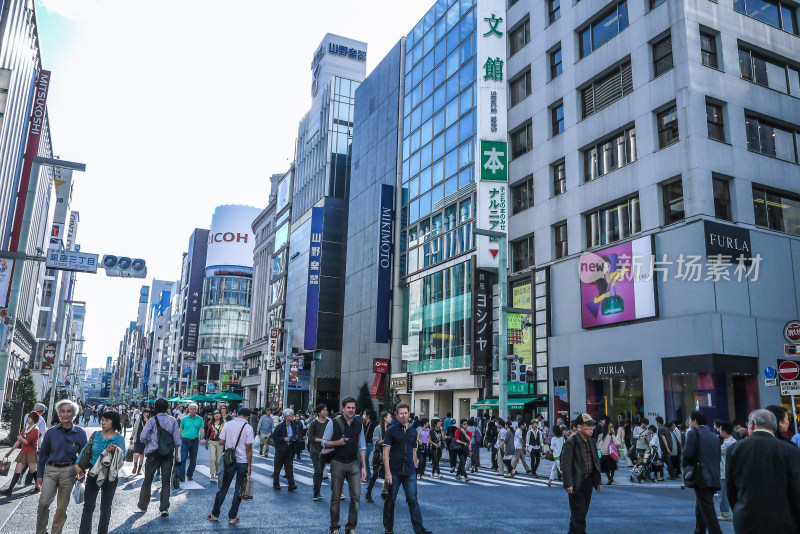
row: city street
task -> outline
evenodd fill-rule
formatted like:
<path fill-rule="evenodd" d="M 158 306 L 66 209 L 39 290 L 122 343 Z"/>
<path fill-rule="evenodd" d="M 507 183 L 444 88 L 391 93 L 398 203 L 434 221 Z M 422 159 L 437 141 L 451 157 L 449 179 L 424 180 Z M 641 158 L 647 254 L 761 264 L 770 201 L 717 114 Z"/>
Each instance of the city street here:
<path fill-rule="evenodd" d="M 232 527 L 225 521 L 232 496 L 232 489 L 223 507 L 219 523 L 211 523 L 204 518 L 210 512 L 217 484 L 209 483 L 208 452 L 201 448 L 194 480 L 184 482 L 180 490 L 173 491 L 169 518 L 159 517 L 157 502 L 159 492 L 155 491 L 148 512 L 142 515 L 134 512 L 143 476 L 129 477 L 132 463 L 126 464 L 122 481 L 117 488 L 109 533 L 206 533 L 223 531 L 255 533 L 324 534 L 328 532 L 329 484 L 324 480 L 323 501 L 312 502 L 312 468 L 307 452 L 295 466 L 295 477 L 299 490 L 293 494 L 286 491 L 286 481 L 282 480 L 283 489 L 278 493 L 271 488 L 272 458 L 254 457 L 253 476 L 256 483 L 254 501 L 243 501 L 240 510 L 241 523 Z M 567 531 L 569 514 L 566 494 L 561 486 L 546 487 L 546 479 L 518 475 L 512 480 L 502 479 L 489 469 L 474 475 L 469 483 L 455 482 L 445 458 L 442 463 L 444 478 L 418 481 L 418 492 L 425 526 L 435 533 L 496 532 L 517 532 L 546 533 Z M 688 490 L 682 490 L 674 483 L 615 486 L 604 486 L 601 494 L 595 493 L 588 518 L 590 531 L 603 532 L 622 529 L 626 533 L 652 533 L 656 524 L 659 532 L 690 533 L 694 527 L 694 495 Z M 32 532 L 39 497 L 29 495 L 29 488 L 18 488 L 13 498 L 0 500 L 0 519 L 4 521 L 0 533 L 18 534 Z M 376 503 L 367 503 L 363 497 L 367 485 L 363 486 L 358 532 L 382 533 L 382 502 L 379 497 L 380 481 L 373 493 Z M 401 494 L 396 507 L 395 533 L 412 533 L 408 510 Z M 71 502 L 64 534 L 77 534 L 82 506 Z M 621 484 L 627 483 L 628 469 L 620 469 L 615 478 Z M 543 462 L 539 474 L 549 473 L 549 462 Z M 731 523 L 722 523 L 723 533 L 733 532 Z M 348 501 L 342 503 L 342 521 L 346 519 Z"/>

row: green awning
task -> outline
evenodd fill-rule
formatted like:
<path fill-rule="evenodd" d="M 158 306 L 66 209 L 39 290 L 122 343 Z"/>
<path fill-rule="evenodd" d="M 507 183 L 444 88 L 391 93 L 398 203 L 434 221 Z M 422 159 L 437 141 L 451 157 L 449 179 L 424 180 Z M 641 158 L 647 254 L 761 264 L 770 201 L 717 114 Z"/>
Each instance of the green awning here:
<path fill-rule="evenodd" d="M 525 404 L 532 402 L 540 402 L 547 398 L 543 396 L 537 396 L 535 397 L 511 398 L 508 399 L 508 409 L 517 410 L 524 409 Z M 472 409 L 499 409 L 499 402 L 497 398 L 492 398 L 490 399 L 485 399 L 477 402 L 471 405 Z"/>
<path fill-rule="evenodd" d="M 213 398 L 205 395 L 199 394 L 198 394 L 184 400 L 195 402 L 214 402 L 217 400 Z"/>
<path fill-rule="evenodd" d="M 213 400 L 236 401 L 245 401 L 245 398 L 237 394 L 230 392 L 220 392 L 210 396 Z"/>

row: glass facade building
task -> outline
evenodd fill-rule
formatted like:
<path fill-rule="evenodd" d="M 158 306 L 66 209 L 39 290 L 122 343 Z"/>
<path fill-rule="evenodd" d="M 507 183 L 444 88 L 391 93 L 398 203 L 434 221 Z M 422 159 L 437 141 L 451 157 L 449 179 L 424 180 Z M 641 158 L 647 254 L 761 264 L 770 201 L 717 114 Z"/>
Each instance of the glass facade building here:
<path fill-rule="evenodd" d="M 400 276 L 405 279 L 405 328 L 402 351 L 410 372 L 419 372 L 470 367 L 471 291 L 471 263 L 467 261 L 442 269 L 436 266 L 457 257 L 467 260 L 467 254 L 474 251 L 475 198 L 474 165 L 476 141 L 476 10 L 474 0 L 439 0 L 407 36 L 404 75 L 402 163 L 402 200 L 400 246 Z"/>
<path fill-rule="evenodd" d="M 202 361 L 222 362 L 225 370 L 240 367 L 243 350 L 248 340 L 250 323 L 252 284 L 252 278 L 248 276 L 217 275 L 206 277 L 203 287 L 201 316 L 200 320 L 199 351 Z"/>

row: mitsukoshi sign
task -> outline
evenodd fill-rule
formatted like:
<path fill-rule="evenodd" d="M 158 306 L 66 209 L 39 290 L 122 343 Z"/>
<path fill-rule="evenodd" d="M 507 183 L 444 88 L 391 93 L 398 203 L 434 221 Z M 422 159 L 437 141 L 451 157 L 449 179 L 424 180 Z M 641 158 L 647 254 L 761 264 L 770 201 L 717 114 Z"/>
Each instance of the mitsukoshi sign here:
<path fill-rule="evenodd" d="M 255 238 L 252 228 L 252 222 L 260 212 L 259 208 L 237 205 L 225 205 L 217 207 L 212 217 L 211 227 L 208 238 L 208 244 L 206 258 L 206 268 L 219 267 L 239 267 L 252 270 Z"/>

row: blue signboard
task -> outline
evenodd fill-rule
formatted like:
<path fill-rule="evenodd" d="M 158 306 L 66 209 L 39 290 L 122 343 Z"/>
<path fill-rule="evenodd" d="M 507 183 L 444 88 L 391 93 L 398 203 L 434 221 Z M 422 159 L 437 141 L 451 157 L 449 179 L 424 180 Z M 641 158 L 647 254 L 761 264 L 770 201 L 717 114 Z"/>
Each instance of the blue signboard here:
<path fill-rule="evenodd" d="M 392 277 L 394 252 L 394 223 L 395 215 L 394 208 L 395 190 L 393 185 L 381 184 L 380 189 L 378 223 L 377 291 L 375 337 L 375 343 L 389 343 L 391 328 Z"/>
<path fill-rule="evenodd" d="M 291 379 L 288 383 L 288 390 L 297 391 L 308 391 L 310 384 L 310 369 L 299 369 L 298 371 L 297 380 L 293 382 Z"/>
<path fill-rule="evenodd" d="M 316 350 L 317 338 L 320 278 L 321 268 L 321 252 L 323 228 L 323 220 L 324 208 L 320 207 L 312 208 L 310 236 L 309 261 L 305 327 L 304 342 L 304 349 Z"/>

